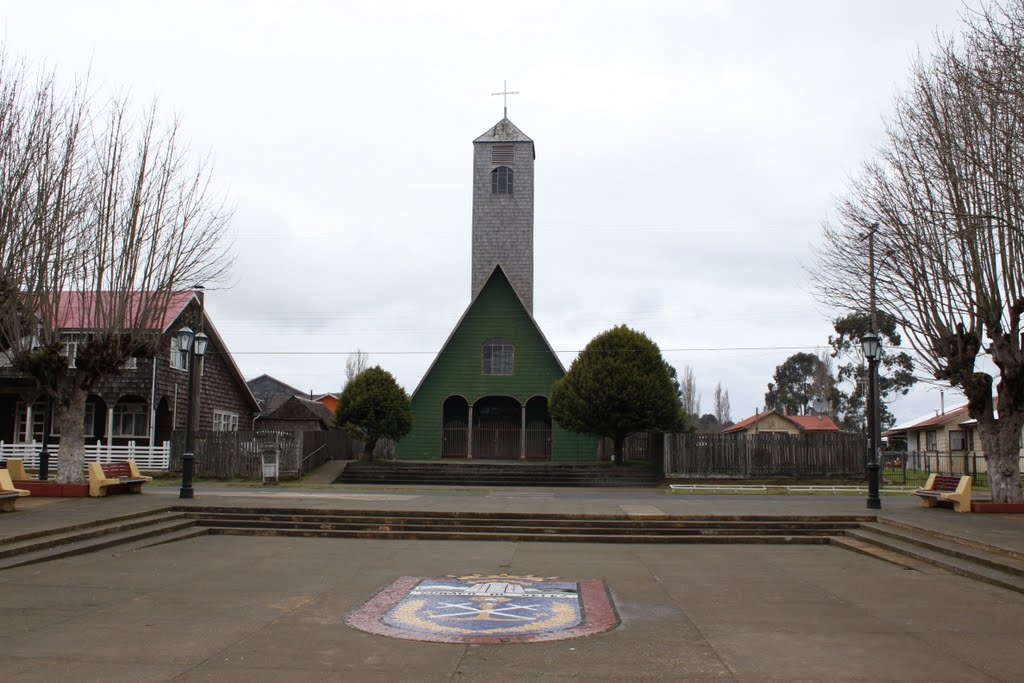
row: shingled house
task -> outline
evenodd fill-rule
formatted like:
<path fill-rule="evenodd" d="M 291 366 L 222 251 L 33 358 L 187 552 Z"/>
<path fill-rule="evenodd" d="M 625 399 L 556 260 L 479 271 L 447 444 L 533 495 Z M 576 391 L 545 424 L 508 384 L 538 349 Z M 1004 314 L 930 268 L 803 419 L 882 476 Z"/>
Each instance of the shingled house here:
<path fill-rule="evenodd" d="M 106 377 L 95 386 L 86 403 L 85 426 L 86 444 L 135 445 L 139 447 L 158 445 L 170 440 L 172 432 L 185 428 L 189 356 L 179 350 L 175 333 L 187 324 L 195 329 L 202 304 L 194 291 L 183 291 L 172 294 L 163 317 L 154 324 L 161 336 L 155 358 L 133 359 L 119 375 Z M 207 315 L 202 330 L 210 337 L 200 374 L 200 404 L 195 426 L 197 430 L 225 431 L 252 428 L 259 406 L 220 335 Z M 48 401 L 30 378 L 14 370 L 9 363 L 0 365 L 0 442 L 20 444 L 42 441 Z M 61 322 L 69 363 L 74 363 L 77 339 L 90 333 L 72 311 Z M 59 444 L 59 428 L 51 427 L 50 444 Z"/>

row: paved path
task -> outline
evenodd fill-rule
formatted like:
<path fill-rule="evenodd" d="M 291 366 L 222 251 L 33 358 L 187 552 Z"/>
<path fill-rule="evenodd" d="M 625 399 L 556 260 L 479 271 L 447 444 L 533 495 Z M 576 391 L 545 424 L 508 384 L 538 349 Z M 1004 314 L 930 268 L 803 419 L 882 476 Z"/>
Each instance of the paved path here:
<path fill-rule="evenodd" d="M 126 553 L 114 549 L 0 572 L 5 681 L 416 681 L 617 680 L 1022 681 L 1024 596 L 940 571 L 910 571 L 831 546 L 675 546 L 277 538 L 210 536 Z M 400 576 L 464 575 L 473 573 L 599 578 L 606 582 L 622 622 L 615 630 L 589 638 L 529 644 L 459 645 L 397 640 L 356 631 L 343 624 L 344 616 Z M 190 504 L 320 508 L 654 514 L 866 514 L 863 497 L 694 495 L 643 489 L 505 489 L 224 487 L 200 483 Z M 181 503 L 175 487 L 148 487 L 144 495 L 88 499 L 22 499 L 17 513 L 0 515 L 0 538 Z M 884 497 L 882 515 L 1024 552 L 1024 517 L 923 509 L 911 496 Z"/>

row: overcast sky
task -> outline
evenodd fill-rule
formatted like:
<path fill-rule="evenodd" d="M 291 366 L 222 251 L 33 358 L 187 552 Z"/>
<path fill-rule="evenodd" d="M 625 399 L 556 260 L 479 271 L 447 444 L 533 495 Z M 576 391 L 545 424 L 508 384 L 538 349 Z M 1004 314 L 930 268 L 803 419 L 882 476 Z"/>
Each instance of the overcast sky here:
<path fill-rule="evenodd" d="M 217 176 L 236 206 L 238 265 L 232 282 L 208 293 L 210 315 L 248 379 L 264 373 L 316 394 L 340 389 L 346 355 L 358 347 L 412 391 L 469 302 L 472 140 L 502 118 L 502 81 L 520 94 L 509 98 L 509 118 L 536 142 L 535 317 L 566 366 L 592 336 L 620 322 L 648 333 L 680 371 L 690 365 L 709 413 L 716 382 L 729 391 L 735 421 L 759 408 L 775 368 L 794 352 L 824 347 L 836 312 L 813 301 L 803 267 L 846 180 L 877 144 L 891 100 L 918 49 L 929 50 L 934 32 L 957 29 L 960 0 L 520 2 L 55 2 L 1 2 L 7 52 L 55 67 L 67 79 L 90 70 L 93 85 L 130 91 L 141 106 L 156 97 L 167 114 L 179 114 L 196 153 L 213 152 Z M 938 387 L 922 387 L 891 407 L 901 422 L 939 408 Z"/>

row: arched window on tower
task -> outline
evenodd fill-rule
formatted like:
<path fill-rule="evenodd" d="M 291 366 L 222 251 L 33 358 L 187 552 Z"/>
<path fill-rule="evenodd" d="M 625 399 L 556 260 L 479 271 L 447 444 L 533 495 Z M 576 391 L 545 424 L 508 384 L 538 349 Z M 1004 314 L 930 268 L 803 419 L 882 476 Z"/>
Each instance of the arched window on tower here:
<path fill-rule="evenodd" d="M 492 194 L 502 194 L 513 195 L 513 170 L 505 166 L 499 166 L 491 171 L 492 189 Z"/>
<path fill-rule="evenodd" d="M 514 375 L 514 346 L 511 341 L 501 338 L 491 338 L 484 343 L 482 351 L 482 375 Z"/>

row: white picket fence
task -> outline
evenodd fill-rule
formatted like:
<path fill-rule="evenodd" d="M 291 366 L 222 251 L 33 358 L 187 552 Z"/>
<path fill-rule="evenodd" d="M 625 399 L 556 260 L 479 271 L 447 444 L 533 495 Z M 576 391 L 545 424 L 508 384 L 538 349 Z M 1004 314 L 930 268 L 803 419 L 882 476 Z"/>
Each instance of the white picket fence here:
<path fill-rule="evenodd" d="M 118 462 L 134 460 L 140 470 L 165 470 L 169 468 L 171 446 L 169 441 L 158 446 L 140 445 L 131 442 L 127 445 L 113 445 L 99 443 L 85 446 L 85 462 Z M 0 461 L 5 461 L 9 458 L 21 458 L 28 469 L 37 469 L 39 464 L 40 442 L 8 444 L 0 441 Z M 48 445 L 47 449 L 50 454 L 49 466 L 51 471 L 56 471 L 59 455 L 59 445 Z"/>

